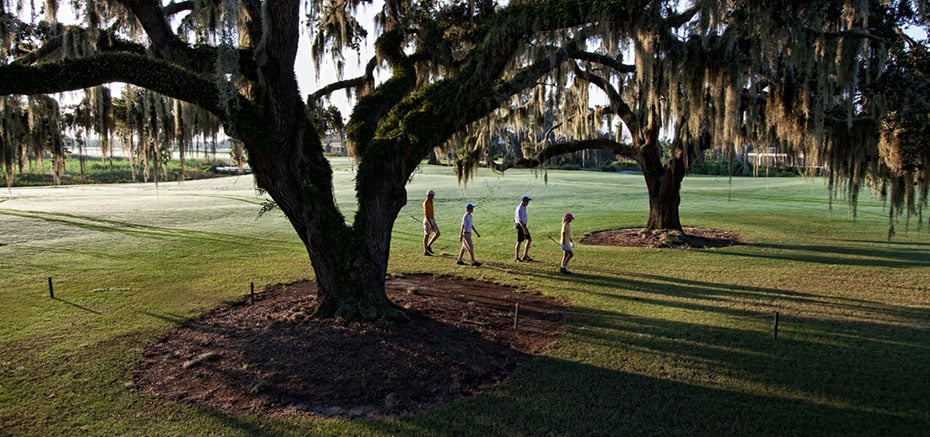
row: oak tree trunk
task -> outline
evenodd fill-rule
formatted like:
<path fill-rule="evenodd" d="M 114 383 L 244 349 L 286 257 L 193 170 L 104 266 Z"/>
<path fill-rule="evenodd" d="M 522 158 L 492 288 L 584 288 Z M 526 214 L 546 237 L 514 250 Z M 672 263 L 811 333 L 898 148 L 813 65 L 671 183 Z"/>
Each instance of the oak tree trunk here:
<path fill-rule="evenodd" d="M 670 161 L 663 165 L 660 158 L 658 139 L 657 135 L 649 135 L 641 149 L 641 164 L 648 192 L 650 209 L 646 230 L 669 230 L 682 231 L 679 213 L 680 199 L 680 191 L 685 172 L 683 145 L 677 140 Z"/>
<path fill-rule="evenodd" d="M 368 166 L 360 165 L 357 176 L 359 209 L 351 227 L 339 210 L 333 192 L 332 169 L 324 156 L 321 141 L 298 101 L 295 108 L 297 114 L 291 122 L 279 125 L 276 134 L 268 137 L 265 144 L 248 143 L 250 164 L 253 168 L 257 184 L 273 198 L 301 239 L 308 253 L 317 283 L 317 304 L 313 316 L 324 318 L 371 319 L 385 318 L 406 319 L 406 314 L 387 299 L 384 286 L 390 248 L 391 232 L 398 213 L 406 201 L 405 178 L 390 171 L 390 161 L 385 159 Z"/>

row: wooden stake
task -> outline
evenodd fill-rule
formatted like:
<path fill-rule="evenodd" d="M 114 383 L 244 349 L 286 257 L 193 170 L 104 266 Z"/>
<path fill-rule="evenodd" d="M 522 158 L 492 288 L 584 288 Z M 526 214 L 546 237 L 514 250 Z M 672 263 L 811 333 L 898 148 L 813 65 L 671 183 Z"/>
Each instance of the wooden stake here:
<path fill-rule="evenodd" d="M 254 286 L 254 282 L 250 282 L 250 303 L 254 305 L 255 299 Z"/>
<path fill-rule="evenodd" d="M 48 283 L 50 298 L 54 299 L 53 284 L 52 277 L 48 277 Z"/>
<path fill-rule="evenodd" d="M 515 303 L 515 307 L 514 324 L 514 329 L 517 329 L 518 325 L 518 320 L 519 306 L 519 302 Z"/>

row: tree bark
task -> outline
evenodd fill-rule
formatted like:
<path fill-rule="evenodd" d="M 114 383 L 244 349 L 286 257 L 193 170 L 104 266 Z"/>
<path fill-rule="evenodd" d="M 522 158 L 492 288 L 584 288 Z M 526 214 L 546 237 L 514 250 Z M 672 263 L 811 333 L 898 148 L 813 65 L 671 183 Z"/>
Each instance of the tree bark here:
<path fill-rule="evenodd" d="M 317 283 L 317 304 L 313 314 L 320 318 L 373 319 L 383 318 L 406 319 L 405 313 L 388 300 L 384 291 L 384 282 L 389 257 L 391 232 L 398 213 L 406 200 L 405 190 L 397 191 L 396 184 L 386 183 L 379 185 L 384 191 L 359 195 L 359 211 L 352 226 L 347 225 L 333 195 L 332 170 L 322 152 L 322 145 L 307 117 L 302 117 L 294 123 L 295 131 L 305 133 L 296 143 L 279 147 L 251 144 L 249 159 L 259 186 L 268 192 L 288 219 L 302 240 L 310 259 Z M 370 185 L 359 182 L 361 187 Z"/>
<path fill-rule="evenodd" d="M 641 147 L 641 164 L 648 192 L 650 209 L 649 216 L 646 226 L 647 230 L 667 230 L 682 231 L 679 213 L 681 184 L 685 174 L 684 150 L 680 140 L 676 140 L 671 158 L 668 163 L 663 165 L 659 153 L 658 128 L 651 129 Z"/>
<path fill-rule="evenodd" d="M 321 318 L 374 319 L 382 318 L 407 319 L 406 314 L 387 299 L 384 286 L 390 248 L 390 236 L 396 217 L 406 200 L 405 182 L 408 174 L 401 174 L 396 163 L 403 157 L 372 147 L 377 158 L 360 162 L 356 188 L 359 207 L 353 224 L 349 225 L 338 208 L 334 193 L 332 169 L 323 152 L 323 145 L 299 92 L 293 70 L 299 26 L 296 1 L 272 2 L 265 17 L 273 35 L 262 39 L 261 51 L 265 56 L 259 66 L 263 81 L 240 91 L 246 93 L 250 102 L 260 102 L 261 111 L 254 111 L 255 118 L 240 116 L 226 117 L 226 125 L 246 146 L 257 185 L 267 192 L 286 216 L 301 239 L 309 256 L 317 284 L 317 301 L 314 315 Z"/>

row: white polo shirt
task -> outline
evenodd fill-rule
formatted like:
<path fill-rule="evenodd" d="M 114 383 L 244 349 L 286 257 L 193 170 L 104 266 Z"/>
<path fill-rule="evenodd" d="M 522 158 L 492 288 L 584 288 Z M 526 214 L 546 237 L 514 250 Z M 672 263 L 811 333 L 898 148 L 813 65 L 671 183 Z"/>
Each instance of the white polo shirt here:
<path fill-rule="evenodd" d="M 527 224 L 527 216 L 526 207 L 522 202 L 516 207 L 514 219 L 515 224 Z"/>
<path fill-rule="evenodd" d="M 464 234 L 465 233 L 470 233 L 472 232 L 473 224 L 473 218 L 472 214 L 468 213 L 464 214 L 462 221 L 463 229 Z"/>

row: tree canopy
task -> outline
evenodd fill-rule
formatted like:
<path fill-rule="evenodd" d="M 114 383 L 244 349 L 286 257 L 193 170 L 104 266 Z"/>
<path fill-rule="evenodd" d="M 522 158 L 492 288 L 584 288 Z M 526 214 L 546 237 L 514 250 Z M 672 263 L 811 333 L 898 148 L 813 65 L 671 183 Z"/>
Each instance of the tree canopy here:
<path fill-rule="evenodd" d="M 676 199 L 680 179 L 703 149 L 714 148 L 735 156 L 745 145 L 764 150 L 774 147 L 804 161 L 808 172 L 822 171 L 829 176 L 832 196 L 845 194 L 854 215 L 859 189 L 867 184 L 890 200 L 891 232 L 895 215 L 919 213 L 927 199 L 926 107 L 926 70 L 918 60 L 926 58 L 927 41 L 916 41 L 903 30 L 907 26 L 927 29 L 927 2 L 779 2 L 765 3 L 699 2 L 650 2 L 628 27 L 580 27 L 576 31 L 547 36 L 546 44 L 528 46 L 522 55 L 532 59 L 549 46 L 573 44 L 583 48 L 536 85 L 515 96 L 512 102 L 471 127 L 470 135 L 458 135 L 451 147 L 459 151 L 459 175 L 465 182 L 483 162 L 502 170 L 516 165 L 537 166 L 558 155 L 591 148 L 605 149 L 642 165 L 654 204 L 648 228 L 679 228 Z M 488 140 L 487 132 L 516 131 L 510 138 L 529 139 L 523 147 L 509 147 L 517 157 Z M 671 162 L 660 162 L 659 143 L 652 139 L 660 130 L 668 135 L 673 148 Z M 591 88 L 599 88 L 606 97 L 592 100 Z"/>
<path fill-rule="evenodd" d="M 405 185 L 430 150 L 445 145 L 461 150 L 463 176 L 481 161 L 502 129 L 525 132 L 539 144 L 537 161 L 554 154 L 593 146 L 643 162 L 653 208 L 649 227 L 681 227 L 677 215 L 678 189 L 690 161 L 700 150 L 746 143 L 773 144 L 829 166 L 835 180 L 858 184 L 879 154 L 849 145 L 871 139 L 871 149 L 898 150 L 897 174 L 888 163 L 886 180 L 926 180 L 926 166 L 913 158 L 923 142 L 911 141 L 926 113 L 879 85 L 894 64 L 906 77 L 924 78 L 922 57 L 904 43 L 898 30 L 903 23 L 926 23 L 927 1 L 832 0 L 755 2 L 630 0 L 523 0 L 501 5 L 491 1 L 386 1 L 381 5 L 373 33 L 363 28 L 354 16 L 362 1 L 239 0 L 71 2 L 80 24 L 66 25 L 57 22 L 58 2 L 49 0 L 28 18 L 21 1 L 0 0 L 0 93 L 3 97 L 2 162 L 9 170 L 25 138 L 44 138 L 42 147 L 56 147 L 54 139 L 35 133 L 20 95 L 44 105 L 52 103 L 37 96 L 123 83 L 139 89 L 109 104 L 104 91 L 89 91 L 88 113 L 79 118 L 101 137 L 137 135 L 139 145 L 157 150 L 189 143 L 190 136 L 221 129 L 244 145 L 258 185 L 274 199 L 306 246 L 319 288 L 317 315 L 358 318 L 405 317 L 383 294 L 392 228 L 407 199 Z M 320 99 L 340 90 L 351 90 L 358 97 L 346 127 L 349 147 L 359 166 L 355 186 L 358 208 L 351 221 L 343 216 L 334 199 L 332 173 L 321 143 L 321 120 L 336 121 Z M 367 35 L 374 36 L 377 55 L 366 63 L 365 73 L 301 95 L 294 69 L 317 68 L 327 55 L 343 66 L 345 50 L 354 50 Z M 673 159 L 665 164 L 658 153 L 659 135 L 667 126 L 672 131 Z M 547 113 L 559 116 L 560 141 L 540 136 Z M 296 57 L 305 24 L 313 36 L 313 59 Z M 609 104 L 594 109 L 589 95 L 592 84 L 606 93 Z M 877 125 L 888 127 L 889 137 L 875 134 Z M 44 109 L 39 118 L 48 119 L 55 109 Z"/>

